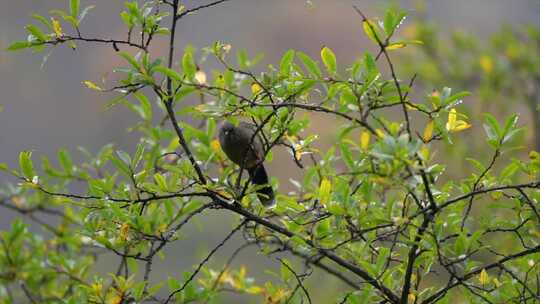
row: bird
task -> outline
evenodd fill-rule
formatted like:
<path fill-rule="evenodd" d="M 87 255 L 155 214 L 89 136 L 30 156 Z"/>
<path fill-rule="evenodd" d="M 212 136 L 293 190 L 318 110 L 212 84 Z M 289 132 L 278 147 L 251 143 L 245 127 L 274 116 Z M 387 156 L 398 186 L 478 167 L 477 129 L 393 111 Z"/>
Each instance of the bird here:
<path fill-rule="evenodd" d="M 225 121 L 220 125 L 218 137 L 221 148 L 227 157 L 234 163 L 247 170 L 249 175 L 250 181 L 254 184 L 260 186 L 257 191 L 257 195 L 261 203 L 265 206 L 272 206 L 275 201 L 274 192 L 272 188 L 269 184 L 269 178 L 263 163 L 265 156 L 263 143 L 259 134 L 255 135 L 257 131 L 257 126 L 251 123 L 245 122 L 240 122 L 237 127 L 229 121 Z"/>

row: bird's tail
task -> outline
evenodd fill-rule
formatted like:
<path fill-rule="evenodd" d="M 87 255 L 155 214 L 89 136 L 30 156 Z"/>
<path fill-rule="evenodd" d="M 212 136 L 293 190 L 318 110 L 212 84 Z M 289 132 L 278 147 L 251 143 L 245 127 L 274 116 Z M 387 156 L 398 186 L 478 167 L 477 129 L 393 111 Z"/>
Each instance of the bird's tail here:
<path fill-rule="evenodd" d="M 263 165 L 259 163 L 259 165 L 249 169 L 248 170 L 251 182 L 256 185 L 265 185 L 257 190 L 257 195 L 259 199 L 264 206 L 269 206 L 274 204 L 274 193 L 272 188 L 269 184 L 269 179 L 266 171 Z"/>

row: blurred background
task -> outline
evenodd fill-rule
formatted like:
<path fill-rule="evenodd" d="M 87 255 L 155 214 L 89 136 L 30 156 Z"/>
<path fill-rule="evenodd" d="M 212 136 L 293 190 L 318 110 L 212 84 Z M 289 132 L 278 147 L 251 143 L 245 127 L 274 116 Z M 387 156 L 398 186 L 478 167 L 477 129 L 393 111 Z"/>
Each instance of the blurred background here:
<path fill-rule="evenodd" d="M 75 52 L 66 46 L 55 49 L 52 53 L 34 54 L 28 51 L 10 53 L 3 50 L 14 40 L 23 40 L 26 36 L 24 25 L 31 21 L 31 13 L 46 15 L 50 9 L 67 7 L 68 0 L 0 0 L 0 100 L 0 161 L 16 167 L 19 151 L 32 150 L 36 160 L 42 155 L 54 156 L 59 148 L 65 148 L 74 153 L 79 145 L 93 152 L 111 142 L 119 149 L 132 152 L 139 135 L 126 131 L 137 119 L 122 106 L 105 111 L 105 106 L 112 96 L 85 89 L 81 82 L 88 79 L 98 83 L 103 79 L 112 79 L 111 70 L 121 62 L 111 47 L 81 43 Z M 189 16 L 180 22 L 178 34 L 178 53 L 189 43 L 199 49 L 210 45 L 217 40 L 231 44 L 233 49 L 247 49 L 251 56 L 259 52 L 264 53 L 263 65 L 278 62 L 282 54 L 290 48 L 300 50 L 317 59 L 322 45 L 332 48 L 337 55 L 338 63 L 350 64 L 366 50 L 375 50 L 363 33 L 360 19 L 351 6 L 356 5 L 371 17 L 382 16 L 388 1 L 312 0 L 232 0 L 222 5 L 204 10 L 195 16 Z M 450 38 L 455 31 L 476 36 L 479 47 L 487 47 L 491 36 L 499 32 L 502 26 L 518 28 L 531 24 L 540 27 L 540 0 L 507 1 L 503 0 L 427 0 L 421 5 L 415 1 L 399 1 L 400 7 L 410 12 L 406 23 L 414 23 L 420 20 L 436 27 L 439 36 Z M 229 220 L 218 214 L 213 218 L 203 217 L 190 227 L 195 234 L 167 249 L 166 255 L 179 257 L 156 265 L 155 279 L 169 275 L 177 275 L 195 262 L 224 237 L 223 232 L 231 226 Z M 125 1 L 82 1 L 84 6 L 97 5 L 80 27 L 89 36 L 108 38 L 123 38 L 126 30 L 118 16 Z M 255 250 L 247 250 L 237 260 L 239 264 L 260 265 L 249 273 L 258 276 L 257 270 L 266 265 L 279 265 L 279 263 L 254 254 Z M 535 114 L 517 100 L 507 100 L 505 108 L 524 114 L 522 123 L 531 124 Z M 280 164 L 278 157 L 269 170 L 286 190 L 290 173 L 283 170 L 291 164 Z M 407 51 L 408 59 L 401 72 L 411 75 L 415 68 L 415 58 L 420 49 L 413 46 Z M 423 91 L 417 96 L 425 96 L 439 83 L 419 73 Z M 7 229 L 15 214 L 3 209 L 0 213 L 0 229 Z M 157 55 L 163 55 L 165 48 L 163 41 L 157 41 L 152 50 Z M 473 91 L 467 103 L 479 102 L 474 88 L 456 87 Z M 532 146 L 533 135 L 527 133 L 523 144 Z M 14 181 L 0 172 L 0 183 Z M 187 7 L 199 5 L 202 1 L 184 1 Z M 223 252 L 230 252 L 238 243 L 229 243 Z M 214 262 L 216 266 L 229 255 L 224 254 Z M 441 83 L 454 82 L 441 74 Z M 480 63 L 479 69 L 489 69 L 489 65 Z M 460 50 L 448 49 L 447 55 Z M 470 144 L 479 144 L 470 136 Z M 105 260 L 103 267 L 113 262 Z M 324 290 L 319 290 L 320 296 L 324 297 Z"/>

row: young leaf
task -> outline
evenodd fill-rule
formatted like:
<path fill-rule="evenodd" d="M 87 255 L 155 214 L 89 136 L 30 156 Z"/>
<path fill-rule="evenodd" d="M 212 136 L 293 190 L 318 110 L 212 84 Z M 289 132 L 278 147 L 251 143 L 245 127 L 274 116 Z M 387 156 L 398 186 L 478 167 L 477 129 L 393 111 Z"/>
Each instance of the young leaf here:
<path fill-rule="evenodd" d="M 182 64 L 183 70 L 187 77 L 191 79 L 194 75 L 196 71 L 196 66 L 195 62 L 193 58 L 193 55 L 191 50 L 186 50 L 186 52 L 185 52 L 182 60 Z"/>
<path fill-rule="evenodd" d="M 29 178 L 27 179 L 32 179 L 35 174 L 33 164 L 31 158 L 32 152 L 28 151 L 24 151 L 19 154 L 19 165 L 24 177 Z"/>

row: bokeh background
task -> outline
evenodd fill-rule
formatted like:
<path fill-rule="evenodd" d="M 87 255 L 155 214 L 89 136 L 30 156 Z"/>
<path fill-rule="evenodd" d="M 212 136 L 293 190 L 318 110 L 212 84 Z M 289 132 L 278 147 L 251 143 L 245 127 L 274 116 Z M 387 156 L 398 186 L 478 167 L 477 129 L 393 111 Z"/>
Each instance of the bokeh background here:
<path fill-rule="evenodd" d="M 43 54 L 33 54 L 28 51 L 13 53 L 4 51 L 11 41 L 25 39 L 24 25 L 29 22 L 31 13 L 46 15 L 51 8 L 67 7 L 67 0 L 0 0 L 0 103 L 0 161 L 16 167 L 19 151 L 32 150 L 36 159 L 41 155 L 54 156 L 60 147 L 75 152 L 78 145 L 94 151 L 111 142 L 119 149 L 132 152 L 138 138 L 136 134 L 126 131 L 136 118 L 124 108 L 118 106 L 105 112 L 105 105 L 112 96 L 85 89 L 81 82 L 88 79 L 98 82 L 115 77 L 111 73 L 112 68 L 121 62 L 111 47 L 81 43 L 76 52 L 64 46 L 47 55 L 48 59 L 43 64 Z M 341 63 L 349 64 L 372 46 L 364 37 L 359 16 L 350 8 L 354 3 L 370 16 L 380 16 L 388 2 L 384 1 L 317 0 L 232 0 L 224 4 L 183 19 L 179 26 L 178 37 L 179 52 L 188 42 L 197 48 L 208 46 L 217 40 L 229 43 L 236 49 L 247 49 L 251 55 L 262 51 L 265 56 L 262 64 L 276 63 L 284 52 L 290 48 L 300 50 L 316 58 L 323 44 L 333 49 Z M 426 0 L 425 5 L 425 17 L 447 33 L 457 29 L 483 37 L 487 37 L 499 30 L 501 25 L 520 26 L 526 24 L 540 25 L 540 0 L 452 0 Z M 178 257 L 155 264 L 154 279 L 170 275 L 177 275 L 194 263 L 224 237 L 223 233 L 230 227 L 230 219 L 219 214 L 211 217 L 202 217 L 189 228 L 192 233 L 166 250 L 166 256 Z M 90 36 L 109 38 L 123 37 L 126 31 L 118 16 L 124 1 L 109 0 L 82 1 L 84 6 L 94 4 L 95 8 L 82 24 L 82 31 Z M 278 265 L 277 261 L 270 260 L 255 254 L 255 250 L 246 250 L 235 263 L 254 265 L 253 275 L 265 265 Z M 269 169 L 285 188 L 291 173 L 287 169 L 290 164 L 280 164 L 279 159 Z M 0 229 L 7 229 L 15 214 L 3 209 L 0 212 Z M 400 1 L 398 5 L 409 11 L 409 19 L 414 19 L 417 13 L 414 1 Z M 217 266 L 239 242 L 239 238 L 224 249 L 224 254 L 216 259 Z M 152 50 L 156 54 L 164 54 L 165 44 L 158 41 Z M 116 260 L 106 257 L 100 266 L 105 269 Z M 0 172 L 0 184 L 14 181 Z M 184 1 L 187 7 L 199 4 L 203 1 Z M 314 292 L 323 298 L 326 292 L 322 289 Z M 328 128 L 321 128 L 321 133 L 328 132 Z"/>

